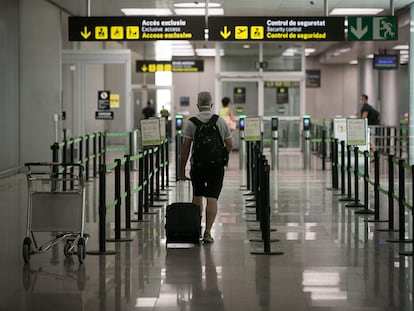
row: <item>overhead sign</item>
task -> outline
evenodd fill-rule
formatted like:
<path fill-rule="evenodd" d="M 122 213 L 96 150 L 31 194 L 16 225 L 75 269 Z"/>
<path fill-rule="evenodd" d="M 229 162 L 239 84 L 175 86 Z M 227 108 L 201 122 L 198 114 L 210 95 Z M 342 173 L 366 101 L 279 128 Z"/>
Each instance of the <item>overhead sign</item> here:
<path fill-rule="evenodd" d="M 235 41 L 239 40 L 244 41 L 323 41 L 345 41 L 344 22 L 344 17 L 247 17 L 225 16 L 211 16 L 209 19 L 209 40 L 214 41 Z"/>
<path fill-rule="evenodd" d="M 398 40 L 398 17 L 396 16 L 349 16 L 348 19 L 348 41 L 377 41 Z"/>
<path fill-rule="evenodd" d="M 166 71 L 173 72 L 204 72 L 204 60 L 175 60 L 173 61 L 136 61 L 136 72 L 150 72 L 150 73 Z"/>
<path fill-rule="evenodd" d="M 172 16 L 168 17 L 150 16 L 145 17 L 137 16 L 103 17 L 83 17 L 69 16 L 69 41 L 120 41 L 137 40 L 142 41 L 165 40 L 204 40 L 204 34 L 205 20 L 203 16 Z"/>

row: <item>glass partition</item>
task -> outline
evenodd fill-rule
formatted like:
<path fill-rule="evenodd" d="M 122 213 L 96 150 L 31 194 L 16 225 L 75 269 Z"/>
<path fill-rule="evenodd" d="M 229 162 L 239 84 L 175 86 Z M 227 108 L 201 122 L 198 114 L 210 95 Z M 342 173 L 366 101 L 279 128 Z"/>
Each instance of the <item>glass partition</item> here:
<path fill-rule="evenodd" d="M 300 116 L 300 81 L 264 81 L 264 116 Z"/>
<path fill-rule="evenodd" d="M 282 71 L 286 72 L 297 71 L 301 71 L 302 67 L 302 59 L 303 47 L 300 45 L 289 43 L 279 44 L 269 43 L 263 45 L 263 69 L 265 72 Z"/>

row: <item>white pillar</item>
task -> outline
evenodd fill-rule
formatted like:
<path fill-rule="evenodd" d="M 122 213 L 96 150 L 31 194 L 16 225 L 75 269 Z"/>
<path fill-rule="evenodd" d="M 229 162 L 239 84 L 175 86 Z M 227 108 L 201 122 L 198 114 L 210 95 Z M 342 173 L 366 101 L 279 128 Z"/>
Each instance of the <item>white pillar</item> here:
<path fill-rule="evenodd" d="M 378 80 L 376 71 L 373 68 L 372 59 L 358 59 L 359 89 L 359 94 L 356 94 L 356 102 L 359 103 L 360 94 L 364 94 L 368 95 L 368 103 L 374 107 L 378 107 L 378 95 L 377 90 Z M 359 113 L 361 106 L 356 107 Z"/>
<path fill-rule="evenodd" d="M 414 73 L 410 64 L 409 71 L 409 117 L 410 115 L 409 122 L 409 163 L 410 165 L 414 164 L 414 89 L 413 91 L 414 85 Z M 411 4 L 410 9 L 410 47 L 409 51 L 410 55 L 410 59 L 413 60 L 414 58 L 414 4 Z"/>
<path fill-rule="evenodd" d="M 399 70 L 381 70 L 380 73 L 380 92 L 381 104 L 380 106 L 381 124 L 387 126 L 399 126 L 400 108 L 400 103 L 399 96 L 400 98 L 399 79 Z"/>

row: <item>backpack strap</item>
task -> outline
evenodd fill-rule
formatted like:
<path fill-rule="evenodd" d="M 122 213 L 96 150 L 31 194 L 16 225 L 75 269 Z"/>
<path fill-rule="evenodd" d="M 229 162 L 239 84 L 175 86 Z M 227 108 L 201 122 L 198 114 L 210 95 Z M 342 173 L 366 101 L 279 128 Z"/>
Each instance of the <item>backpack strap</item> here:
<path fill-rule="evenodd" d="M 212 114 L 214 115 L 210 118 L 209 123 L 212 123 L 210 124 L 215 125 L 217 121 L 219 116 L 216 114 Z"/>
<path fill-rule="evenodd" d="M 189 120 L 199 128 L 200 126 L 204 124 L 202 121 L 197 118 L 197 117 L 194 116 L 189 119 Z"/>

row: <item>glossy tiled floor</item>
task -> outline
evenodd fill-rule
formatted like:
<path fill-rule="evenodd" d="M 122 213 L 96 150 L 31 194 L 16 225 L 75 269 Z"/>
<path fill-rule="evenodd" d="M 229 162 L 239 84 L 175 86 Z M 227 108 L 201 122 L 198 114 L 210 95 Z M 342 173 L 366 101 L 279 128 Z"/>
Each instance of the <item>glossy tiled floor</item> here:
<path fill-rule="evenodd" d="M 106 249 L 118 251 L 116 255 L 87 255 L 83 265 L 79 265 L 76 259 L 68 261 L 63 254 L 63 243 L 48 252 L 32 256 L 30 265 L 24 265 L 21 252 L 25 231 L 27 189 L 24 174 L 0 180 L 0 230 L 2 238 L 0 252 L 0 310 L 59 310 L 155 310 L 159 311 L 182 310 L 225 310 L 229 311 L 300 310 L 413 310 L 412 293 L 413 271 L 411 257 L 399 256 L 399 250 L 410 249 L 410 245 L 386 243 L 398 233 L 377 232 L 384 224 L 364 222 L 365 217 L 355 215 L 354 210 L 346 207 L 332 191 L 325 190 L 330 186 L 330 172 L 318 169 L 318 163 L 313 163 L 314 170 L 302 171 L 300 154 L 280 154 L 280 171 L 271 174 L 271 211 L 272 237 L 281 241 L 272 243 L 271 251 L 283 252 L 283 255 L 251 255 L 252 251 L 263 251 L 263 244 L 249 241 L 261 235 L 249 229 L 257 227 L 253 215 L 247 214 L 251 209 L 243 190 L 244 178 L 238 167 L 238 153 L 233 153 L 230 165 L 226 173 L 225 184 L 219 204 L 219 212 L 213 234 L 216 243 L 189 248 L 166 248 L 163 226 L 166 202 L 160 202 L 161 207 L 150 209 L 157 213 L 144 216 L 148 222 L 132 224 L 142 230 L 122 233 L 123 237 L 131 237 L 131 242 L 106 243 Z M 87 250 L 98 250 L 97 184 L 92 182 L 87 184 L 86 229 L 91 237 L 87 244 Z M 178 187 L 173 184 L 168 196 L 170 203 L 176 200 Z M 188 185 L 180 185 L 181 196 L 188 198 Z M 107 231 L 112 234 L 113 218 L 109 213 Z"/>

